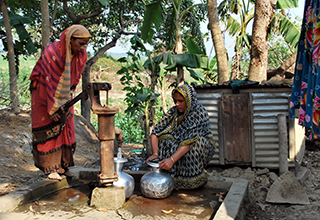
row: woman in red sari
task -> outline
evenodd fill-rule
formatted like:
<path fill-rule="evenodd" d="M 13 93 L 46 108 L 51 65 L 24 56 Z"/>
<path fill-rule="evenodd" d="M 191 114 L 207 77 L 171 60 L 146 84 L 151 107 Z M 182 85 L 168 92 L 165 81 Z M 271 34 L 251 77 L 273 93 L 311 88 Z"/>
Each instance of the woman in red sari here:
<path fill-rule="evenodd" d="M 64 174 L 69 177 L 74 175 L 67 169 L 74 165 L 73 156 L 76 146 L 74 118 L 73 117 L 74 109 L 72 107 L 65 111 L 62 106 L 64 104 L 72 98 L 72 92 L 76 87 L 79 82 L 83 69 L 87 60 L 86 46 L 90 38 L 90 33 L 83 25 L 73 25 L 63 31 L 60 37 L 60 41 L 53 42 L 45 49 L 35 66 L 30 76 L 31 106 L 32 129 L 33 137 L 33 157 L 35 162 L 35 166 L 47 174 L 49 179 L 62 180 L 60 174 Z M 62 114 L 57 113 L 58 109 L 62 110 Z"/>

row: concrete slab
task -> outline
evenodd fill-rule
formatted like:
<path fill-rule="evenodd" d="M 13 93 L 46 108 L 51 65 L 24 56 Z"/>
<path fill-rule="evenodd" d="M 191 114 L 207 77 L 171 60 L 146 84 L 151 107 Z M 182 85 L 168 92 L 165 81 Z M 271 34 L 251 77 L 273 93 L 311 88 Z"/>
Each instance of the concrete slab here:
<path fill-rule="evenodd" d="M 49 180 L 45 180 L 30 186 L 22 188 L 5 196 L 0 197 L 0 205 L 5 204 L 0 209 L 0 219 L 11 219 L 8 217 L 13 216 L 13 219 L 25 220 L 30 219 L 51 219 L 52 216 L 60 217 L 64 215 L 72 216 L 72 219 L 84 219 L 93 218 L 98 220 L 107 219 L 111 220 L 116 219 L 134 219 L 134 217 L 125 203 L 122 208 L 118 209 L 117 211 L 113 210 L 104 210 L 102 213 L 101 210 L 87 207 L 81 208 L 85 211 L 79 216 L 75 215 L 75 213 L 69 212 L 57 211 L 53 213 L 48 213 L 39 215 L 35 215 L 31 212 L 25 213 L 9 213 L 22 204 L 35 199 L 44 193 L 48 193 L 65 187 L 69 187 L 79 181 L 68 179 L 64 177 L 62 181 Z M 248 182 L 247 180 L 210 176 L 206 187 L 220 188 L 223 189 L 229 189 L 229 191 L 214 217 L 212 215 L 209 219 L 222 220 L 236 219 L 238 213 L 244 198 L 246 194 Z M 97 169 L 89 169 L 77 167 L 71 171 L 78 177 L 84 177 L 84 176 L 96 179 Z M 162 212 L 162 209 L 156 209 L 161 212 L 162 219 L 172 219 L 173 215 L 167 214 Z M 204 207 L 198 206 L 198 202 L 195 202 L 193 208 L 200 213 L 203 208 Z M 182 213 L 178 213 L 174 219 L 186 219 Z M 138 172 L 140 173 L 134 177 L 138 182 L 143 173 Z M 161 217 L 156 215 L 151 217 L 150 219 L 156 219 Z M 140 207 L 140 203 L 135 204 L 137 211 Z M 167 207 L 163 209 L 168 211 L 170 207 Z M 145 210 L 148 211 L 152 210 L 152 207 Z M 202 219 L 207 219 L 208 215 Z M 80 218 L 80 216 L 85 217 L 87 218 Z M 209 204 L 213 206 L 215 204 Z M 33 214 L 35 218 L 32 218 Z"/>
<path fill-rule="evenodd" d="M 236 219 L 238 213 L 244 198 L 245 198 L 247 192 L 248 182 L 247 180 L 242 179 L 238 179 L 233 181 L 232 185 L 224 201 L 223 202 L 220 206 L 213 220 L 231 220 Z"/>
<path fill-rule="evenodd" d="M 36 199 L 44 195 L 49 194 L 64 187 L 67 187 L 76 182 L 70 178 L 65 178 L 67 177 L 63 176 L 61 181 L 53 180 L 46 179 L 35 183 L 28 186 L 22 187 L 18 189 L 13 192 L 6 195 L 0 197 L 0 211 L 3 212 L 9 212 L 14 210 L 18 206 L 28 202 Z"/>
<path fill-rule="evenodd" d="M 116 210 L 123 206 L 125 202 L 125 191 L 123 187 L 120 188 L 116 187 L 96 187 L 93 191 L 92 193 L 90 206 L 93 206 L 97 208 L 103 208 L 109 210 Z"/>

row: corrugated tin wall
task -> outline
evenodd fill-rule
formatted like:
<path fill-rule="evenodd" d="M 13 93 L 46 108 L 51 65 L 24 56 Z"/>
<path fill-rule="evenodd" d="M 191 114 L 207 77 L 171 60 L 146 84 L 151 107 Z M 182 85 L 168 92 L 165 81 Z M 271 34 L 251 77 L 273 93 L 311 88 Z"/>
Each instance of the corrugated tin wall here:
<path fill-rule="evenodd" d="M 211 128 L 211 130 L 213 134 L 214 140 L 216 143 L 217 148 L 214 155 L 213 159 L 210 162 L 210 164 L 214 164 L 218 165 L 220 164 L 219 157 L 220 152 L 219 151 L 219 135 L 218 137 L 219 131 L 218 133 L 219 127 L 219 116 L 219 99 L 222 95 L 219 93 L 198 93 L 197 97 L 198 99 L 198 103 L 203 105 L 206 109 L 208 111 Z"/>
<path fill-rule="evenodd" d="M 289 98 L 291 94 L 287 93 L 268 93 L 252 93 L 253 136 L 252 161 L 252 167 L 258 167 L 279 168 L 279 144 L 278 125 L 277 114 L 285 114 L 288 118 L 288 112 Z"/>
<path fill-rule="evenodd" d="M 255 167 L 279 168 L 279 146 L 278 125 L 277 114 L 285 114 L 288 118 L 288 109 L 290 93 L 288 92 L 270 92 L 264 93 L 252 92 L 252 127 L 252 142 L 250 147 L 252 152 L 252 166 Z M 211 128 L 218 148 L 219 148 L 219 133 L 219 100 L 223 94 L 220 93 L 198 93 L 198 102 L 206 108 L 209 114 Z M 213 159 L 211 160 L 210 164 L 224 164 L 224 149 L 223 149 L 217 149 Z"/>

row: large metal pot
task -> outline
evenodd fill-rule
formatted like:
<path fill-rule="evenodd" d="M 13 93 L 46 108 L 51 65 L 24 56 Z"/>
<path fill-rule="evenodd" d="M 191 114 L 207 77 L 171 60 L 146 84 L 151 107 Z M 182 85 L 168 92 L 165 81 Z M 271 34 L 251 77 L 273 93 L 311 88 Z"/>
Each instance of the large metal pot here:
<path fill-rule="evenodd" d="M 140 188 L 142 193 L 145 197 L 152 198 L 162 199 L 167 197 L 172 193 L 174 185 L 174 182 L 171 176 L 160 169 L 158 167 L 161 165 L 156 161 L 154 161 L 150 162 L 149 160 L 148 165 L 152 167 L 153 171 L 147 173 L 143 175 L 140 181 Z"/>
<path fill-rule="evenodd" d="M 114 163 L 115 171 L 118 175 L 118 180 L 114 182 L 113 181 L 113 186 L 118 187 L 124 187 L 126 199 L 130 197 L 133 193 L 135 187 L 135 183 L 134 178 L 130 175 L 122 171 L 123 165 L 126 161 L 127 163 L 127 159 L 123 158 L 115 157 L 114 159 Z"/>

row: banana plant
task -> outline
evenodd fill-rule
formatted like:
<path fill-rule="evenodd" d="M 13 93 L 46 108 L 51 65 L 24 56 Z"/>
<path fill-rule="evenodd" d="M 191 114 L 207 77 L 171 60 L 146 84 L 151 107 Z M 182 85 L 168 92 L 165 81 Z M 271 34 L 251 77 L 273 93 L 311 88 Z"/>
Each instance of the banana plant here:
<path fill-rule="evenodd" d="M 271 21 L 271 26 L 273 30 L 272 32 L 274 32 L 279 31 L 282 35 L 283 36 L 285 41 L 293 47 L 296 48 L 300 37 L 300 31 L 296 25 L 289 19 L 286 17 L 284 13 L 275 12 L 275 13 Z M 278 0 L 276 5 L 276 9 L 284 10 L 298 7 L 298 0 Z"/>
<path fill-rule="evenodd" d="M 141 54 L 145 54 L 150 61 L 151 52 L 146 49 L 146 48 L 137 35 L 136 35 L 130 39 L 132 51 L 127 52 L 127 57 L 120 58 L 118 61 L 123 62 L 128 64 L 120 69 L 116 74 L 123 75 L 120 80 L 122 85 L 124 85 L 124 90 L 127 92 L 124 100 L 128 106 L 124 113 L 131 113 L 131 117 L 136 112 L 140 113 L 144 117 L 140 117 L 142 122 L 145 135 L 144 140 L 144 144 L 146 148 L 147 153 L 152 155 L 152 150 L 150 144 L 150 136 L 148 135 L 150 132 L 150 121 L 154 121 L 154 115 L 152 110 L 155 101 L 160 94 L 156 91 L 155 87 L 155 83 L 151 83 L 151 85 L 145 85 L 141 73 L 143 72 L 149 75 L 151 82 L 156 82 L 158 77 L 157 75 L 153 74 L 156 67 L 152 61 L 148 67 L 152 69 L 151 73 L 147 72 L 142 57 L 141 59 Z"/>
<path fill-rule="evenodd" d="M 300 31 L 296 25 L 289 19 L 287 17 L 280 13 L 275 13 L 275 15 L 272 19 L 271 21 L 271 25 L 273 32 L 275 32 L 279 31 L 284 38 L 284 40 L 294 48 L 297 48 L 297 45 L 299 41 L 300 35 Z"/>
<path fill-rule="evenodd" d="M 162 62 L 168 65 L 165 69 L 169 71 L 177 71 L 177 84 L 184 83 L 184 68 L 188 69 L 192 77 L 201 78 L 194 75 L 195 72 L 190 69 L 193 68 L 199 68 L 208 69 L 208 59 L 205 53 L 205 49 L 200 47 L 195 43 L 194 38 L 182 39 L 182 22 L 193 9 L 198 6 L 203 6 L 203 4 L 197 4 L 191 5 L 192 1 L 185 1 L 186 5 L 182 0 L 170 0 L 168 5 L 166 5 L 164 10 L 162 6 L 162 1 L 159 0 L 146 5 L 146 10 L 141 31 L 141 37 L 144 42 L 153 43 L 153 37 L 157 32 L 161 32 L 161 28 L 164 23 L 170 31 L 166 42 L 169 46 L 174 40 L 173 48 L 170 48 L 165 52 L 153 58 L 157 63 Z M 165 10 L 170 10 L 170 12 L 166 17 L 166 22 L 164 22 L 163 14 L 165 14 Z M 186 49 L 183 48 L 187 48 L 189 53 L 183 53 Z M 183 47 L 183 40 L 185 43 L 186 47 Z M 199 32 L 201 33 L 199 28 Z"/>
<path fill-rule="evenodd" d="M 251 35 L 247 32 L 247 28 L 254 17 L 254 0 L 225 0 L 220 3 L 218 8 L 221 19 L 226 29 L 231 36 L 236 38 L 234 47 L 235 55 L 233 58 L 233 63 L 231 73 L 231 80 L 239 77 L 239 69 L 240 59 L 243 47 L 247 47 L 250 48 Z"/>
<path fill-rule="evenodd" d="M 9 15 L 10 23 L 11 27 L 15 28 L 17 34 L 19 38 L 14 41 L 14 48 L 15 56 L 18 57 L 19 55 L 23 55 L 32 54 L 37 52 L 37 50 L 28 32 L 25 27 L 25 25 L 30 23 L 31 22 L 29 18 L 25 17 L 23 17 L 10 11 L 9 10 Z M 5 37 L 5 33 L 1 33 L 1 28 L 0 31 L 0 36 L 2 40 L 3 46 L 4 44 L 4 50 L 8 51 L 7 50 L 7 38 Z M 19 60 L 20 59 L 16 58 L 16 68 L 18 74 L 19 72 Z M 4 18 L 0 19 L 0 27 L 4 27 L 4 23 L 3 19 Z"/>
<path fill-rule="evenodd" d="M 19 51 L 22 55 L 22 53 L 27 53 L 31 54 L 37 52 L 37 50 L 33 43 L 29 34 L 25 27 L 25 24 L 29 24 L 31 22 L 29 18 L 20 16 L 20 15 L 10 12 L 9 13 L 10 23 L 13 28 L 15 28 L 17 34 L 19 38 L 19 40 L 15 40 L 15 49 Z M 4 23 L 3 19 L 4 18 L 0 19 L 0 27 L 4 27 Z M 4 44 L 6 49 L 6 38 L 2 38 L 3 43 Z"/>

